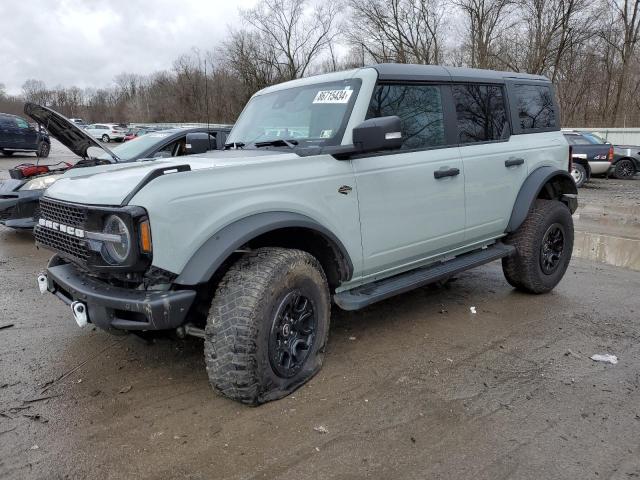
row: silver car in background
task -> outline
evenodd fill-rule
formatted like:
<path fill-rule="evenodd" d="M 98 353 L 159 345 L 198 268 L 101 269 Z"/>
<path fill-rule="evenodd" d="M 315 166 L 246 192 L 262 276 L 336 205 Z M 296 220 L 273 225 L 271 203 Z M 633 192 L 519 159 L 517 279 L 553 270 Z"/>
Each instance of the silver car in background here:
<path fill-rule="evenodd" d="M 98 123 L 89 125 L 85 128 L 86 132 L 93 137 L 99 139 L 104 143 L 108 143 L 111 141 L 123 141 L 126 134 L 126 129 L 117 124 L 105 123 L 96 124 Z"/>

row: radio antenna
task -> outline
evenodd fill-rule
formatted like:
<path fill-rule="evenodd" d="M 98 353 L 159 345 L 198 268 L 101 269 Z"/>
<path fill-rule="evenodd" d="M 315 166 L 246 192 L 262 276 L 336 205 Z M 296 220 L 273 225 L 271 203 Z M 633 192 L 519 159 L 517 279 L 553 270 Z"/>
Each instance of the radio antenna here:
<path fill-rule="evenodd" d="M 209 149 L 207 150 L 212 150 L 210 129 L 209 106 L 208 87 L 207 64 L 207 59 L 205 55 L 204 61 L 204 65 L 205 87 L 205 97 L 206 107 L 207 129 L 207 137 L 209 145 Z"/>

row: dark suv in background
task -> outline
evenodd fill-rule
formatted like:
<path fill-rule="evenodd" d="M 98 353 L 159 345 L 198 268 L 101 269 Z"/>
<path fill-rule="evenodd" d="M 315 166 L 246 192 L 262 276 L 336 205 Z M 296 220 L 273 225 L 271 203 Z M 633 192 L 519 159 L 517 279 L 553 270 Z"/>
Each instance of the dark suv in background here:
<path fill-rule="evenodd" d="M 46 131 L 40 127 L 34 127 L 21 117 L 13 115 L 0 113 L 0 152 L 7 157 L 17 152 L 34 152 L 40 157 L 48 157 L 50 150 L 50 140 Z"/>

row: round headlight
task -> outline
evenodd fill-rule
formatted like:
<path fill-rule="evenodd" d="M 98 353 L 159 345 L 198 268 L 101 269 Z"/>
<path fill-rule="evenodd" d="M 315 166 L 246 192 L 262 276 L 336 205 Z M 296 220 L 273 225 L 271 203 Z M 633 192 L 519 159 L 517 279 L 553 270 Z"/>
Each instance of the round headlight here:
<path fill-rule="evenodd" d="M 126 224 L 119 216 L 111 215 L 107 219 L 104 225 L 103 233 L 110 235 L 118 236 L 120 240 L 105 240 L 103 251 L 103 256 L 108 263 L 122 263 L 128 258 L 131 248 L 131 236 Z"/>

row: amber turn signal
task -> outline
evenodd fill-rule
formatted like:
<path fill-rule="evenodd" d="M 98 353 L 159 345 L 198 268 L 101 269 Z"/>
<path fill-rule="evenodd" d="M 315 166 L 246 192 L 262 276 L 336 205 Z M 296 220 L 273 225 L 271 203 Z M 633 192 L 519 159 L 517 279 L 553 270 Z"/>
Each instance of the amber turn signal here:
<path fill-rule="evenodd" d="M 140 230 L 139 228 L 140 235 L 140 239 L 141 251 L 144 253 L 152 253 L 152 244 L 150 227 L 148 219 L 144 221 L 140 223 Z"/>

